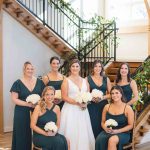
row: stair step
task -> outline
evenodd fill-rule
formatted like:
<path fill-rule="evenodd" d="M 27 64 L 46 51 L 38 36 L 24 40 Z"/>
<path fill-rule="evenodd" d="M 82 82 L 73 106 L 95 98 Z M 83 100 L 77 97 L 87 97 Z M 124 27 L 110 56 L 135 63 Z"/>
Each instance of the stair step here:
<path fill-rule="evenodd" d="M 135 68 L 140 66 L 141 64 L 141 62 L 128 62 L 128 63 L 130 67 L 131 68 Z M 122 63 L 123 62 L 115 62 L 112 64 L 114 68 L 119 68 Z"/>
<path fill-rule="evenodd" d="M 9 6 L 10 5 L 13 3 L 9 0 L 4 0 L 3 2 L 5 5 L 7 9 Z"/>
<path fill-rule="evenodd" d="M 107 74 L 112 74 L 116 75 L 118 71 L 119 68 L 111 68 L 107 70 Z M 133 73 L 135 72 L 136 68 L 130 68 L 130 72 Z"/>

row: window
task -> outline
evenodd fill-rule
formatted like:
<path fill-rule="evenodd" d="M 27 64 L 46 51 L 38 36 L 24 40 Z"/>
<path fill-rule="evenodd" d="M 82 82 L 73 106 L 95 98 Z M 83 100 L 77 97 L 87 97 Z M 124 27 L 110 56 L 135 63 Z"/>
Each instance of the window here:
<path fill-rule="evenodd" d="M 139 23 L 139 22 L 144 24 L 148 17 L 147 14 L 145 5 L 143 0 L 106 0 L 106 16 L 108 19 L 115 18 L 117 18 L 116 19 L 118 26 L 134 24 Z"/>

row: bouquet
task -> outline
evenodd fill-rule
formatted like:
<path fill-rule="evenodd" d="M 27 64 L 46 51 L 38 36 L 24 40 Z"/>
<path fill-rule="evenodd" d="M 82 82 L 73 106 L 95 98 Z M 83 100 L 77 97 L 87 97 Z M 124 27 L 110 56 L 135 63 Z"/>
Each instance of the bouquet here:
<path fill-rule="evenodd" d="M 61 99 L 61 90 L 56 90 L 55 93 L 55 97 L 54 102 L 55 104 L 59 104 L 62 100 Z"/>
<path fill-rule="evenodd" d="M 105 123 L 106 127 L 111 128 L 118 126 L 118 123 L 113 119 L 108 119 L 108 121 L 107 119 Z"/>
<path fill-rule="evenodd" d="M 86 105 L 92 100 L 92 96 L 91 93 L 87 92 L 79 92 L 76 97 L 75 99 L 76 101 L 77 102 L 81 104 L 85 104 Z"/>
<path fill-rule="evenodd" d="M 37 94 L 32 94 L 30 95 L 26 98 L 26 101 L 29 103 L 35 104 L 40 100 L 40 96 Z"/>
<path fill-rule="evenodd" d="M 61 90 L 56 90 L 55 93 L 55 98 L 57 99 L 61 99 Z"/>
<path fill-rule="evenodd" d="M 93 98 L 96 99 L 97 103 L 98 102 L 103 99 L 103 92 L 97 89 L 93 89 L 91 93 Z"/>
<path fill-rule="evenodd" d="M 51 122 L 46 123 L 46 125 L 44 127 L 45 131 L 50 131 L 56 133 L 58 129 L 55 123 L 51 121 Z"/>

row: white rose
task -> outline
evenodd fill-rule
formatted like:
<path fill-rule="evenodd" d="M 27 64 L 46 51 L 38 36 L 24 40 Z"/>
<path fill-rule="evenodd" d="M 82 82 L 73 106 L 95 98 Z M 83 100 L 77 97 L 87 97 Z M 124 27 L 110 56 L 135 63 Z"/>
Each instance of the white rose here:
<path fill-rule="evenodd" d="M 44 127 L 45 131 L 48 131 L 57 132 L 58 129 L 55 123 L 51 121 L 51 122 L 46 123 L 46 125 Z"/>
<path fill-rule="evenodd" d="M 29 104 L 30 101 L 32 104 L 36 104 L 40 99 L 40 96 L 37 94 L 33 94 L 29 95 L 26 99 L 26 100 Z"/>
<path fill-rule="evenodd" d="M 97 89 L 93 89 L 91 93 L 92 95 L 92 97 L 97 98 L 97 97 L 101 99 L 103 98 L 103 92 Z"/>
<path fill-rule="evenodd" d="M 108 126 L 113 127 L 119 126 L 118 125 L 118 123 L 113 119 L 110 119 L 106 120 L 105 124 L 108 128 Z"/>
<path fill-rule="evenodd" d="M 56 90 L 55 93 L 55 98 L 60 99 L 61 99 L 62 95 L 61 97 L 61 90 Z"/>

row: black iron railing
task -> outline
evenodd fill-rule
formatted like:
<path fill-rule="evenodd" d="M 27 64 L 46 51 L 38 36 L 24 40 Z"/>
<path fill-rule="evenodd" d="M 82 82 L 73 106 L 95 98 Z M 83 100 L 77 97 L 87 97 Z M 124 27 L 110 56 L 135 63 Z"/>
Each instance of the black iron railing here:
<path fill-rule="evenodd" d="M 101 22 L 97 23 L 90 22 L 82 20 L 71 8 L 64 3 L 62 3 L 62 0 L 17 0 L 20 4 L 26 8 L 29 12 L 41 21 L 41 23 L 47 27 L 52 31 L 71 47 L 77 54 L 78 58 L 80 59 L 80 61 L 84 63 L 88 61 L 92 61 L 97 58 L 102 60 L 103 63 L 107 63 L 110 59 L 114 59 L 115 61 L 116 53 L 116 26 L 115 21 L 110 22 L 112 23 L 102 24 Z M 61 68 L 61 72 L 65 73 L 66 68 L 65 70 L 64 65 Z M 82 75 L 86 75 L 88 73 L 84 72 L 86 73 L 82 73 Z M 86 63 L 86 67 L 88 68 L 88 66 Z"/>

